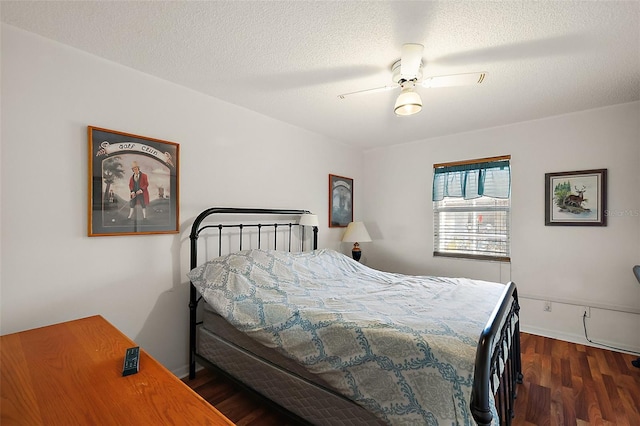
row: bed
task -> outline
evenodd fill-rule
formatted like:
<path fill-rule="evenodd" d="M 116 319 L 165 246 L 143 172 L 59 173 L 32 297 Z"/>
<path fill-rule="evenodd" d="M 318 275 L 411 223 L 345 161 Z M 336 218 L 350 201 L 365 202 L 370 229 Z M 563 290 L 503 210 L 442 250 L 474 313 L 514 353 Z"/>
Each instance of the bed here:
<path fill-rule="evenodd" d="M 234 208 L 209 208 L 195 219 L 190 235 L 191 243 L 190 339 L 189 376 L 195 377 L 196 363 L 220 371 L 285 410 L 299 423 L 324 425 L 419 424 L 511 424 L 516 388 L 521 379 L 517 289 L 512 282 L 506 285 L 462 278 L 421 277 L 375 271 L 334 250 L 317 249 L 317 229 L 300 226 L 297 219 L 308 211 Z M 198 251 L 206 253 L 199 260 Z"/>

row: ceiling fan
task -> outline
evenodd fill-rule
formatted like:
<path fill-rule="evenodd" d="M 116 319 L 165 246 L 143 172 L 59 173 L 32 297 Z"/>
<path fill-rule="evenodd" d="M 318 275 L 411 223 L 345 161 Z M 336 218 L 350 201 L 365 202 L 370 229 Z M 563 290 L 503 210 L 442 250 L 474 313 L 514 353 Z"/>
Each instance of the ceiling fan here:
<path fill-rule="evenodd" d="M 401 92 L 395 103 L 394 111 L 397 116 L 406 116 L 418 113 L 422 108 L 422 101 L 419 95 L 415 90 L 417 86 L 427 88 L 459 86 L 477 84 L 481 84 L 486 76 L 487 72 L 479 72 L 427 77 L 423 79 L 422 69 L 423 65 L 422 60 L 424 46 L 416 43 L 407 43 L 402 46 L 401 58 L 393 63 L 391 67 L 393 84 L 381 87 L 357 91 L 338 95 L 338 99 L 344 99 L 348 96 L 373 93 L 401 88 Z"/>

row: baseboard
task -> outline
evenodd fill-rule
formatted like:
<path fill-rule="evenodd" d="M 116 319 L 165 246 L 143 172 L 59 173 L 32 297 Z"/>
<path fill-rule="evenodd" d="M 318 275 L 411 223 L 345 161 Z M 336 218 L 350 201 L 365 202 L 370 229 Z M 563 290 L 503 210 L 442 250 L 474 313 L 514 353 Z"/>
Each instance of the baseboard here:
<path fill-rule="evenodd" d="M 177 369 L 171 371 L 174 375 L 181 379 L 181 380 L 187 378 L 189 374 L 189 365 L 185 365 Z M 196 372 L 197 372 L 204 368 L 198 364 L 196 364 Z"/>
<path fill-rule="evenodd" d="M 640 355 L 640 347 L 631 347 L 622 343 L 616 342 L 604 341 L 595 343 L 587 341 L 584 335 L 563 332 L 556 330 L 545 329 L 533 326 L 526 326 L 521 323 L 520 326 L 520 330 L 527 333 L 560 340 L 568 341 L 568 342 L 610 350 L 614 350 L 635 355 Z"/>

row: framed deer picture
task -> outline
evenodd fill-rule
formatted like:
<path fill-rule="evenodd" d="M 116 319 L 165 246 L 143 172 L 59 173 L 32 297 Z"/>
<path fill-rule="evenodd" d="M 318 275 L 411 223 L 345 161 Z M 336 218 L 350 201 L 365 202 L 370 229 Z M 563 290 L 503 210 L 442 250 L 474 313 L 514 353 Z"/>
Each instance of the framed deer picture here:
<path fill-rule="evenodd" d="M 549 173 L 545 174 L 545 226 L 606 226 L 606 191 L 607 169 L 588 170 L 568 172 Z"/>

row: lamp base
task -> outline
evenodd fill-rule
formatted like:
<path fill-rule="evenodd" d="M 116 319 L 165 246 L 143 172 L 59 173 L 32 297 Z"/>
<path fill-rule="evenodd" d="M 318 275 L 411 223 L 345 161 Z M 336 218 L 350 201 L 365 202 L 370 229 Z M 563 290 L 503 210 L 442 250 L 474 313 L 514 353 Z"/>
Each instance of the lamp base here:
<path fill-rule="evenodd" d="M 352 251 L 352 255 L 353 259 L 359 262 L 360 261 L 362 252 L 359 250 L 357 251 Z"/>
<path fill-rule="evenodd" d="M 352 250 L 352 255 L 353 259 L 359 262 L 361 258 L 362 253 L 359 247 L 359 243 L 355 242 L 353 247 Z"/>

